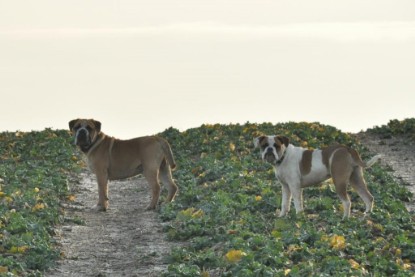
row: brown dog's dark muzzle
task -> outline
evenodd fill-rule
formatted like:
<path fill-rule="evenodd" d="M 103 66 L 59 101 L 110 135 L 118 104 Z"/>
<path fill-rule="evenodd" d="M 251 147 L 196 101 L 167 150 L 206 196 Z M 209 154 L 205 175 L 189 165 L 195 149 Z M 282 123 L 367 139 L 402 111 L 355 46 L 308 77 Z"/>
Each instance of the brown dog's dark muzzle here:
<path fill-rule="evenodd" d="M 87 146 L 91 144 L 91 141 L 89 135 L 87 131 L 83 129 L 82 129 L 78 131 L 76 135 L 76 144 L 80 146 Z"/>

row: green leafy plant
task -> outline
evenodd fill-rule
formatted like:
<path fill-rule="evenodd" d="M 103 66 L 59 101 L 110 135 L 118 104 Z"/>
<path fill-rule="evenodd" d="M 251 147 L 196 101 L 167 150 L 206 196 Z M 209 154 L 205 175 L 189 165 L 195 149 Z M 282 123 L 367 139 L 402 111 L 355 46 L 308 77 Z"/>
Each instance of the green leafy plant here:
<path fill-rule="evenodd" d="M 306 212 L 297 216 L 293 210 L 287 218 L 278 218 L 275 212 L 281 201 L 281 189 L 276 181 L 272 168 L 260 160 L 259 151 L 253 147 L 253 138 L 262 134 L 280 134 L 288 136 L 294 145 L 316 148 L 338 142 L 356 148 L 366 160 L 369 155 L 355 138 L 332 127 L 315 123 L 291 122 L 281 124 L 207 125 L 181 132 L 171 128 L 160 134 L 171 143 L 178 165 L 174 174 L 180 187 L 180 193 L 174 203 L 162 206 L 160 217 L 168 222 L 165 229 L 170 240 L 188 241 L 185 245 L 172 251 L 170 265 L 166 276 L 209 276 L 209 272 L 226 276 L 287 276 L 330 275 L 353 276 L 372 275 L 379 276 L 390 275 L 413 276 L 415 269 L 415 241 L 413 216 L 407 212 L 402 202 L 409 199 L 410 193 L 394 181 L 390 174 L 377 165 L 364 173 L 370 190 L 375 198 L 375 210 L 369 217 L 363 217 L 364 205 L 356 193 L 351 190 L 353 217 L 346 221 L 341 220 L 341 204 L 329 182 L 318 187 L 308 188 L 304 191 Z"/>
<path fill-rule="evenodd" d="M 415 271 L 415 253 L 414 216 L 406 211 L 403 201 L 407 201 L 411 195 L 406 189 L 395 182 L 389 172 L 377 165 L 366 171 L 364 176 L 375 199 L 375 210 L 369 217 L 363 217 L 364 205 L 354 192 L 350 191 L 353 205 L 352 217 L 346 221 L 341 220 L 341 205 L 330 183 L 325 183 L 320 186 L 306 189 L 304 193 L 306 212 L 297 216 L 293 210 L 286 218 L 278 218 L 275 212 L 281 201 L 281 190 L 270 166 L 260 160 L 258 150 L 253 148 L 252 138 L 264 134 L 280 134 L 288 136 L 293 144 L 315 148 L 339 142 L 355 148 L 360 151 L 365 160 L 369 155 L 353 136 L 341 132 L 335 128 L 317 123 L 290 122 L 282 124 L 265 124 L 207 125 L 181 132 L 171 127 L 160 134 L 171 143 L 178 167 L 174 174 L 181 190 L 175 202 L 162 206 L 159 217 L 166 222 L 164 230 L 170 240 L 186 241 L 182 246 L 171 251 L 167 276 L 298 276 L 321 275 L 361 276 L 365 275 L 382 276 L 413 276 Z M 63 222 L 59 202 L 71 200 L 67 185 L 83 165 L 77 155 L 68 132 L 46 129 L 45 131 L 25 133 L 0 133 L 0 275 L 13 275 L 40 276 L 44 270 L 53 265 L 60 254 L 53 238 L 55 225 Z M 413 132 L 412 118 L 402 123 L 389 124 L 390 132 Z M 82 219 L 77 218 L 73 220 L 82 223 Z"/>
<path fill-rule="evenodd" d="M 55 225 L 62 222 L 59 203 L 69 196 L 68 187 L 69 177 L 74 175 L 79 169 L 79 160 L 75 153 L 68 132 L 46 129 L 45 131 L 24 133 L 25 132 L 4 133 L 0 134 L 0 274 L 30 275 L 38 275 L 53 264 L 60 254 L 53 238 Z"/>
<path fill-rule="evenodd" d="M 402 135 L 407 137 L 413 141 L 415 141 L 415 118 L 407 118 L 409 119 L 399 120 L 390 120 L 387 125 L 377 126 L 367 130 L 367 131 L 378 134 L 382 136 L 382 138 L 390 138 L 394 135 Z"/>

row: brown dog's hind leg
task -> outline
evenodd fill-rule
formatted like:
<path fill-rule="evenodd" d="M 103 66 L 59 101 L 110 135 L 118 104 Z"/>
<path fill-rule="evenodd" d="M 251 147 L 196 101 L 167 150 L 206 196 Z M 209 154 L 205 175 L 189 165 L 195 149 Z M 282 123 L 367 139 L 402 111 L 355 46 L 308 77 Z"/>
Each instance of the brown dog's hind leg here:
<path fill-rule="evenodd" d="M 355 167 L 350 178 L 350 182 L 352 186 L 354 189 L 362 199 L 364 202 L 366 206 L 365 214 L 372 212 L 373 208 L 374 197 L 371 194 L 367 188 L 367 186 L 364 180 L 363 175 L 362 168 L 360 167 Z"/>
<path fill-rule="evenodd" d="M 161 166 L 160 169 L 159 176 L 162 183 L 166 186 L 167 186 L 168 191 L 168 195 L 166 201 L 166 202 L 170 202 L 173 201 L 178 190 L 177 186 L 173 180 L 170 165 L 163 161 Z"/>
<path fill-rule="evenodd" d="M 149 210 L 155 210 L 158 203 L 160 192 L 160 184 L 158 180 L 158 174 L 159 174 L 158 170 L 144 170 L 144 176 L 149 184 L 152 192 L 152 196 L 150 204 L 148 205 L 146 209 Z"/>

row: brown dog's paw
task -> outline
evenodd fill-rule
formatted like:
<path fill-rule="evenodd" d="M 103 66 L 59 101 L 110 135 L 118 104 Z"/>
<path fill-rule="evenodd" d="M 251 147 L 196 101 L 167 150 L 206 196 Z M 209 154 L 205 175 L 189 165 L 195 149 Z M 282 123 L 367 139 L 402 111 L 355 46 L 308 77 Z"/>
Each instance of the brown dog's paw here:
<path fill-rule="evenodd" d="M 150 204 L 146 207 L 146 210 L 149 210 L 147 211 L 152 210 L 156 210 L 157 206 L 158 205 L 154 205 Z"/>
<path fill-rule="evenodd" d="M 92 207 L 92 210 L 97 211 L 105 211 L 103 212 L 107 211 L 108 207 L 108 203 L 107 203 L 103 205 L 101 204 L 97 204 Z"/>

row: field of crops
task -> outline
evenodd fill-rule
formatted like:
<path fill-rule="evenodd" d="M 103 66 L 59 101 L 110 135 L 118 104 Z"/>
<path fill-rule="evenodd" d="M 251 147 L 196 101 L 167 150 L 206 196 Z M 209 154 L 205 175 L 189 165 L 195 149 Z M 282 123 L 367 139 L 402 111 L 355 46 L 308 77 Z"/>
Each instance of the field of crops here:
<path fill-rule="evenodd" d="M 292 144 L 318 148 L 336 141 L 356 148 L 362 153 L 363 159 L 368 159 L 367 153 L 354 138 L 332 127 L 311 123 L 289 123 L 283 124 L 207 125 L 181 133 L 174 129 L 167 130 L 161 134 L 172 143 L 179 168 L 174 173 L 181 190 L 176 202 L 162 208 L 161 217 L 168 222 L 166 229 L 169 239 L 185 241 L 185 247 L 174 249 L 171 256 L 168 276 L 309 276 L 313 275 L 326 276 L 413 276 L 415 271 L 415 248 L 414 215 L 407 212 L 403 203 L 410 197 L 409 193 L 377 165 L 366 171 L 365 176 L 370 190 L 375 198 L 375 211 L 367 218 L 363 218 L 364 204 L 355 192 L 350 192 L 352 199 L 352 218 L 342 222 L 341 204 L 332 185 L 328 183 L 304 190 L 305 214 L 297 216 L 293 210 L 287 218 L 277 218 L 275 213 L 281 202 L 281 189 L 276 181 L 272 167 L 260 161 L 258 149 L 253 148 L 252 138 L 262 134 L 282 134 L 292 138 Z"/>
<path fill-rule="evenodd" d="M 10 276 L 28 274 L 34 276 L 41 275 L 42 271 L 54 264 L 56 259 L 60 257 L 60 252 L 53 237 L 55 233 L 54 226 L 63 222 L 63 218 L 60 209 L 60 202 L 72 197 L 68 192 L 68 180 L 79 170 L 78 160 L 74 153 L 71 139 L 67 131 L 58 131 L 47 130 L 40 132 L 33 132 L 27 133 L 17 132 L 0 134 L 0 270 L 0 276 Z"/>
<path fill-rule="evenodd" d="M 262 134 L 281 134 L 290 137 L 293 144 L 315 148 L 337 142 L 351 146 L 360 151 L 364 160 L 370 158 L 366 150 L 351 135 L 343 133 L 333 127 L 314 123 L 254 124 L 247 123 L 243 125 L 207 125 L 181 132 L 171 127 L 160 134 L 171 143 L 178 167 L 174 173 L 180 192 L 175 202 L 162 206 L 160 212 L 168 239 L 183 242 L 182 246 L 171 251 L 167 276 L 326 276 L 415 276 L 415 216 L 407 212 L 403 203 L 410 198 L 410 193 L 377 164 L 364 172 L 369 189 L 375 198 L 374 213 L 363 218 L 364 204 L 354 191 L 350 191 L 352 202 L 352 215 L 350 219 L 343 221 L 341 204 L 330 182 L 304 190 L 305 214 L 296 215 L 294 208 L 286 218 L 276 218 L 276 210 L 280 208 L 281 198 L 281 189 L 275 178 L 272 167 L 260 160 L 259 150 L 253 148 L 253 138 Z M 48 130 L 41 132 L 0 133 L 0 276 L 27 275 L 39 276 L 59 258 L 60 252 L 54 239 L 56 225 L 64 221 L 59 203 L 70 200 L 74 197 L 68 192 L 68 184 L 80 169 L 80 163 L 68 132 Z M 388 133 L 391 126 L 381 126 L 377 131 Z M 405 127 L 407 132 L 415 134 L 415 128 Z"/>
<path fill-rule="evenodd" d="M 413 141 L 415 141 L 415 118 L 407 118 L 409 119 L 401 120 L 390 120 L 386 125 L 378 126 L 367 130 L 370 132 L 378 134 L 385 138 L 388 138 L 394 135 L 401 135 Z"/>

